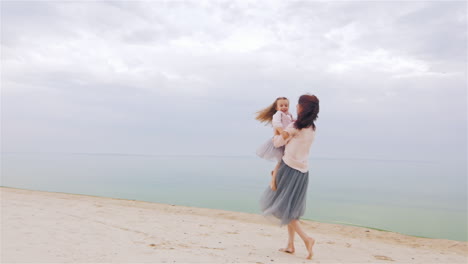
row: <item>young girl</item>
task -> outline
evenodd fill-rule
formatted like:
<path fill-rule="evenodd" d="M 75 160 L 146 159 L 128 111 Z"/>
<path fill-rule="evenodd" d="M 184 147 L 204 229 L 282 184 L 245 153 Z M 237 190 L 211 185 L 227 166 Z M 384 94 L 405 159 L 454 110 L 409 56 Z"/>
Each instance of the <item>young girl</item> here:
<path fill-rule="evenodd" d="M 280 135 L 284 128 L 285 128 L 291 123 L 295 121 L 293 117 L 289 112 L 289 100 L 285 97 L 278 97 L 270 106 L 258 112 L 256 119 L 261 122 L 272 123 L 274 130 L 274 135 Z M 276 173 L 278 169 L 282 159 L 284 152 L 284 146 L 278 148 L 274 147 L 272 137 L 263 144 L 257 149 L 257 155 L 262 158 L 273 161 L 277 161 L 275 168 L 271 173 L 272 175 L 270 186 L 272 190 L 276 191 Z"/>

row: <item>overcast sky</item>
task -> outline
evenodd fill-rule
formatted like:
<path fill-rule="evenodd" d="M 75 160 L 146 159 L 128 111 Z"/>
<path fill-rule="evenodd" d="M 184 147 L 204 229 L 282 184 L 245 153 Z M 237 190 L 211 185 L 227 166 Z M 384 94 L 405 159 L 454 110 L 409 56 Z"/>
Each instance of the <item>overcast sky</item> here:
<path fill-rule="evenodd" d="M 2 152 L 41 152 L 171 154 L 254 155 L 256 148 L 272 135 L 272 129 L 254 120 L 255 112 L 271 104 L 276 97 L 285 96 L 291 99 L 291 112 L 295 115 L 295 105 L 300 94 L 311 93 L 319 97 L 321 110 L 317 124 L 317 136 L 311 151 L 312 157 L 429 160 L 448 159 L 467 160 L 467 5 L 465 1 L 449 2 L 433 1 L 429 2 L 259 1 L 30 1 L 1 1 L 1 98 Z"/>

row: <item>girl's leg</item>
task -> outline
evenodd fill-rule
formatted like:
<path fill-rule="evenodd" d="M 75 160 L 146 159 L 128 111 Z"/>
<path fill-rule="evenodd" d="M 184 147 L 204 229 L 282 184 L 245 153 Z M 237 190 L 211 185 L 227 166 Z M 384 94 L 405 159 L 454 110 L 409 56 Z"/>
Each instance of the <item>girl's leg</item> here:
<path fill-rule="evenodd" d="M 290 222 L 290 223 L 294 229 L 299 235 L 304 242 L 306 247 L 309 254 L 307 257 L 307 259 L 312 259 L 313 253 L 312 249 L 315 243 L 315 239 L 312 239 L 314 238 L 308 236 L 302 229 L 298 220 L 296 219 L 295 219 Z"/>
<path fill-rule="evenodd" d="M 294 228 L 290 222 L 288 225 L 288 243 L 286 248 L 282 248 L 278 250 L 287 253 L 293 254 L 295 251 L 294 244 L 294 240 L 295 232 Z"/>
<path fill-rule="evenodd" d="M 275 167 L 275 168 L 272 172 L 272 179 L 270 184 L 270 188 L 274 191 L 278 190 L 277 189 L 276 182 L 276 175 L 278 170 L 281 163 L 282 162 L 278 162 L 276 166 Z"/>

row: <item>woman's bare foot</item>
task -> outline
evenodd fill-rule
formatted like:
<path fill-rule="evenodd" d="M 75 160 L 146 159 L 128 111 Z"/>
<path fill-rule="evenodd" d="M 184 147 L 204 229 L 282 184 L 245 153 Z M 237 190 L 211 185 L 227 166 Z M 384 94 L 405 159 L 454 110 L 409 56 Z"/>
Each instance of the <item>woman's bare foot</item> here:
<path fill-rule="evenodd" d="M 310 237 L 305 242 L 305 243 L 307 250 L 309 254 L 307 257 L 307 259 L 312 259 L 313 255 L 313 253 L 312 249 L 315 243 L 315 239 L 314 239 Z"/>
<path fill-rule="evenodd" d="M 292 247 L 288 246 L 287 248 L 280 248 L 279 251 L 284 252 L 290 254 L 294 254 L 295 250 L 293 246 Z"/>

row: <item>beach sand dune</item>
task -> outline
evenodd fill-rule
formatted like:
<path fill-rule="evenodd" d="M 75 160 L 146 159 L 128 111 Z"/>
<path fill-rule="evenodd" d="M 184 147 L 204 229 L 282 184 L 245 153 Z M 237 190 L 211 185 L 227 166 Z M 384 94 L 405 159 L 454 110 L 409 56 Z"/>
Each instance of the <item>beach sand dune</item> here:
<path fill-rule="evenodd" d="M 315 238 L 317 242 L 314 248 L 315 255 L 312 260 L 306 260 L 306 250 L 299 237 L 296 235 L 296 253 L 292 255 L 276 251 L 286 244 L 287 230 L 273 225 L 263 217 L 259 215 L 201 208 L 196 208 L 138 201 L 81 195 L 37 191 L 0 187 L 1 205 L 1 263 L 194 263 L 468 263 L 468 243 L 448 240 L 419 238 L 395 233 L 357 227 L 308 221 L 301 221 L 307 232 Z"/>

